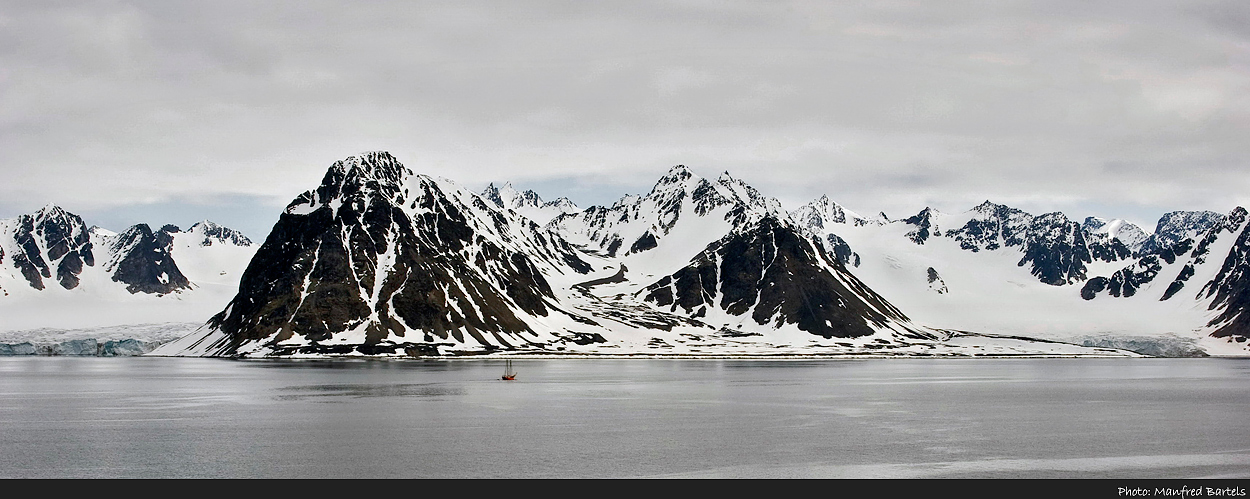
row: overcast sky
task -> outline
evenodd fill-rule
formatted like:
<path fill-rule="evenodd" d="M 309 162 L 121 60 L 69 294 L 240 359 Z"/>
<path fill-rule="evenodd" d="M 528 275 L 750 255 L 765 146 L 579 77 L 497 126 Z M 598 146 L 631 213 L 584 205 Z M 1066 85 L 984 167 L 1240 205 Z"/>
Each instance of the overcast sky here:
<path fill-rule="evenodd" d="M 957 213 L 988 199 L 1031 211 L 1124 218 L 1149 226 L 1166 210 L 1219 210 L 1250 204 L 1250 1 L 1014 2 L 677 2 L 416 2 L 246 1 L 60 2 L 0 0 L 0 218 L 13 217 L 52 202 L 114 231 L 137 222 L 184 225 L 207 217 L 262 239 L 287 201 L 316 185 L 331 162 L 367 150 L 388 150 L 417 172 L 449 178 L 477 191 L 493 180 L 537 190 L 546 200 L 565 195 L 582 205 L 609 203 L 623 194 L 645 192 L 671 165 L 682 164 L 709 178 L 727 170 L 793 209 L 823 194 L 862 214 L 910 215 L 927 206 Z"/>

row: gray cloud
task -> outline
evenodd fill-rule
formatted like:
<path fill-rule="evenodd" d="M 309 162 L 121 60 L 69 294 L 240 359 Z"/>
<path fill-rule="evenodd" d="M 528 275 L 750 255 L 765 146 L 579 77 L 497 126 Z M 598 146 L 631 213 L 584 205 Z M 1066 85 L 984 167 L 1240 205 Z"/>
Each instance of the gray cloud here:
<path fill-rule="evenodd" d="M 572 192 L 540 192 L 546 197 L 572 195 L 580 204 L 609 202 L 624 193 L 644 191 L 667 167 L 681 162 L 708 176 L 726 169 L 793 207 L 824 193 L 861 212 L 913 213 L 927 205 L 959 211 L 987 198 L 1039 212 L 1134 217 L 1147 224 L 1169 209 L 1226 209 L 1249 202 L 1250 36 L 1245 2 L 873 2 L 862 6 L 836 2 L 319 2 L 188 2 L 6 3 L 0 10 L 0 171 L 4 218 L 52 202 L 94 213 L 136 213 L 140 208 L 197 199 L 287 199 L 316 184 L 329 162 L 364 150 L 389 149 L 415 169 L 477 187 L 503 180 Z"/>

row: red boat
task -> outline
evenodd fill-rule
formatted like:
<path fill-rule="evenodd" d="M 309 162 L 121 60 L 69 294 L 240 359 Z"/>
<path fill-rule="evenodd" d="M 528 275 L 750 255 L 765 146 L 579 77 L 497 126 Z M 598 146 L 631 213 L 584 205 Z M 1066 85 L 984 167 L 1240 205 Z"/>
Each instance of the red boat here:
<path fill-rule="evenodd" d="M 502 377 L 502 380 L 515 380 L 517 373 L 513 370 L 511 360 L 506 360 L 506 365 L 505 372 Z"/>

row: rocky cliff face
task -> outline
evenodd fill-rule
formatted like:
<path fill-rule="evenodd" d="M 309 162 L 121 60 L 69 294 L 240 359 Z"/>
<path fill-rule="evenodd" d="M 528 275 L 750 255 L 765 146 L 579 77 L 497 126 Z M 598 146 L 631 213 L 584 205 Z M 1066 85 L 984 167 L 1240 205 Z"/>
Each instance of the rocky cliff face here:
<path fill-rule="evenodd" d="M 191 284 L 181 271 L 174 260 L 171 253 L 173 239 L 171 233 L 164 230 L 153 232 L 147 224 L 138 224 L 112 238 L 109 245 L 110 259 L 104 264 L 104 270 L 112 275 L 112 280 L 126 285 L 127 292 L 136 293 L 145 293 L 162 295 L 190 288 Z"/>
<path fill-rule="evenodd" d="M 1208 326 L 1214 328 L 1212 335 L 1219 338 L 1227 337 L 1245 345 L 1250 338 L 1250 289 L 1250 226 L 1246 225 L 1247 211 L 1239 207 L 1228 215 L 1218 229 L 1224 236 L 1232 241 L 1231 247 L 1225 256 L 1217 274 L 1201 288 L 1198 294 L 1199 298 L 1211 300 L 1208 309 L 1220 312 L 1212 319 Z M 1210 247 L 1211 243 L 1204 245 Z"/>

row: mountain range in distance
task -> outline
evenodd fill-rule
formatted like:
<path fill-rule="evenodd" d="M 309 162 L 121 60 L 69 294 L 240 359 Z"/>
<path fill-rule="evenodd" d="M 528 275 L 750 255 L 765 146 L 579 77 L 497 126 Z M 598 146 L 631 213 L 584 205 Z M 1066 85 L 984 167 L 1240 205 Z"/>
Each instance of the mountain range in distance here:
<path fill-rule="evenodd" d="M 85 224 L 81 217 L 50 204 L 34 213 L 0 221 L 0 333 L 16 330 L 45 329 L 69 329 L 169 322 L 201 322 L 237 291 L 237 281 L 255 250 L 255 244 L 241 233 L 206 220 L 184 230 L 169 224 L 154 231 L 148 224 L 137 224 L 119 232 Z"/>
<path fill-rule="evenodd" d="M 370 152 L 331 164 L 320 185 L 294 198 L 262 244 L 255 245 L 234 231 L 205 222 L 184 230 L 137 225 L 118 234 L 85 226 L 79 218 L 54 206 L 0 223 L 0 310 L 33 324 L 56 310 L 114 310 L 98 319 L 158 322 L 157 312 L 208 323 L 191 334 L 160 346 L 156 355 L 263 356 L 595 355 L 782 356 L 833 355 L 1133 355 L 1122 347 L 1149 355 L 1247 355 L 1247 211 L 1167 213 L 1151 233 L 1125 221 L 1090 217 L 1078 222 L 1058 212 L 1036 215 L 988 201 L 960 214 L 926 208 L 910 218 L 863 217 L 824 197 L 792 211 L 726 172 L 713 180 L 675 166 L 646 194 L 625 196 L 611 206 L 580 209 L 564 197 L 545 203 L 537 193 L 492 184 L 479 194 L 451 182 L 414 173 L 387 152 Z"/>

